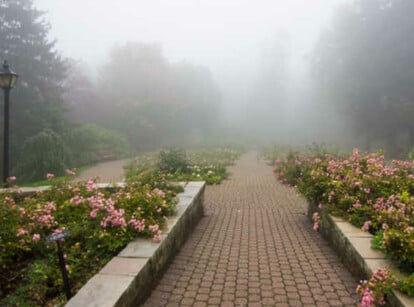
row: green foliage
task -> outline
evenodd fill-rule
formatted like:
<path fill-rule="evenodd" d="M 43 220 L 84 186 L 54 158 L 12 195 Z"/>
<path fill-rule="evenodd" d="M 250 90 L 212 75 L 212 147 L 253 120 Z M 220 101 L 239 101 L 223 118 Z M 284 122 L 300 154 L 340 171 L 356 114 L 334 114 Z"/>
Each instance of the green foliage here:
<path fill-rule="evenodd" d="M 374 245 L 384 251 L 390 257 L 398 262 L 399 266 L 409 273 L 413 273 L 414 263 L 414 247 L 412 243 L 414 239 L 414 163 L 406 161 L 386 161 L 383 155 L 379 153 L 374 153 L 363 155 L 355 149 L 351 156 L 342 156 L 317 153 L 315 157 L 291 152 L 287 157 L 277 163 L 275 172 L 281 182 L 298 186 L 299 191 L 311 202 L 320 205 L 330 213 L 344 217 L 356 226 L 375 234 Z"/>
<path fill-rule="evenodd" d="M 116 159 L 124 156 L 129 153 L 129 146 L 125 137 L 118 132 L 93 124 L 84 124 L 70 130 L 63 135 L 65 142 L 70 151 L 71 165 L 76 167 L 88 165 L 105 159 L 105 153 L 110 156 L 111 159 Z"/>
<path fill-rule="evenodd" d="M 347 116 L 347 128 L 351 128 L 354 136 L 366 138 L 368 150 L 373 142 L 383 141 L 388 152 L 395 156 L 405 149 L 398 140 L 401 135 L 409 134 L 408 146 L 414 146 L 414 126 L 413 119 L 414 111 L 412 86 L 410 82 L 414 77 L 414 72 L 410 66 L 414 58 L 414 43 L 405 40 L 414 29 L 414 2 L 409 0 L 391 0 L 387 1 L 379 0 L 355 0 L 341 5 L 335 13 L 331 26 L 322 33 L 314 52 L 313 68 L 323 96 L 332 107 L 334 101 L 336 111 Z"/>
<path fill-rule="evenodd" d="M 29 138 L 24 142 L 20 156 L 20 162 L 18 166 L 14 171 L 14 172 L 21 182 L 34 181 L 44 179 L 47 173 L 53 173 L 58 176 L 63 175 L 68 159 L 68 151 L 63 142 L 62 138 L 51 130 L 47 129 Z"/>
<path fill-rule="evenodd" d="M 118 130 L 128 137 L 128 141 L 134 149 L 141 151 L 175 145 L 182 146 L 200 141 L 210 135 L 218 122 L 218 110 L 220 99 L 219 90 L 214 82 L 208 69 L 188 64 L 172 64 L 167 61 L 160 46 L 156 44 L 146 44 L 135 42 L 129 42 L 122 46 L 117 46 L 112 49 L 108 62 L 104 65 L 102 74 L 98 84 L 98 90 L 102 101 L 93 108 L 90 112 L 99 124 Z M 118 78 L 122 75 L 128 75 L 128 78 Z"/>
<path fill-rule="evenodd" d="M 407 155 L 408 160 L 414 161 L 414 147 L 410 149 Z"/>
<path fill-rule="evenodd" d="M 226 166 L 233 164 L 236 159 L 240 156 L 240 150 L 222 148 L 216 149 L 197 150 L 185 152 L 183 149 L 172 149 L 164 151 L 157 155 L 156 153 L 143 154 L 137 157 L 127 168 L 126 177 L 129 182 L 134 181 L 142 181 L 142 176 L 154 176 L 154 174 L 162 174 L 165 180 L 178 182 L 183 181 L 206 181 L 207 184 L 215 184 L 219 183 L 228 176 Z"/>
<path fill-rule="evenodd" d="M 371 246 L 384 252 L 392 259 L 396 260 L 399 268 L 412 275 L 398 282 L 398 286 L 401 291 L 409 295 L 414 296 L 414 235 L 414 162 L 402 161 L 387 162 L 380 153 L 375 153 L 364 155 L 355 150 L 351 156 L 340 156 L 327 153 L 323 150 L 317 149 L 311 151 L 309 155 L 290 152 L 286 158 L 277 161 L 275 172 L 281 182 L 296 185 L 309 201 L 319 205 L 330 213 L 344 217 L 356 226 L 375 234 Z M 385 296 L 395 284 L 395 279 L 389 272 L 378 270 L 369 281 L 362 281 L 356 292 L 362 295 L 365 303 L 370 301 L 383 305 Z"/>
<path fill-rule="evenodd" d="M 84 100 L 99 100 L 85 77 L 74 73 L 68 78 L 67 74 L 68 62 L 64 61 L 55 50 L 55 43 L 49 40 L 49 25 L 45 19 L 44 13 L 37 10 L 32 0 L 3 1 L 0 7 L 0 21 L 2 25 L 8 25 L 0 28 L 0 60 L 7 59 L 11 68 L 20 75 L 18 83 L 11 93 L 10 139 L 11 167 L 18 179 L 25 182 L 43 179 L 47 172 L 53 172 L 56 176 L 62 174 L 65 166 L 77 167 L 95 162 L 109 156 L 115 158 L 125 155 L 129 150 L 127 140 L 119 133 L 92 125 L 83 125 L 65 133 L 66 125 L 64 114 L 65 109 L 63 96 L 71 106 L 83 105 Z M 44 158 L 39 158 L 38 153 L 40 147 L 32 143 L 41 143 L 39 136 L 43 134 L 46 129 L 62 136 L 53 147 L 49 142 L 43 152 Z M 62 147 L 62 138 L 67 148 L 62 158 L 61 152 L 52 151 Z M 87 108 L 82 110 L 82 115 L 89 114 L 97 114 L 96 110 Z M 88 86 L 88 97 L 82 96 L 80 92 L 85 93 L 84 86 Z M 32 149 L 36 150 L 33 158 L 28 156 Z M 95 108 L 102 108 L 102 104 L 94 103 Z M 81 83 L 84 91 L 78 91 Z M 68 84 L 73 85 L 73 88 L 66 88 Z"/>
<path fill-rule="evenodd" d="M 313 143 L 310 145 L 306 146 L 306 148 L 305 152 L 307 156 L 310 156 L 316 159 L 323 159 L 328 156 L 339 156 L 338 151 L 334 148 L 327 145 L 323 143 L 319 144 L 320 143 Z"/>
<path fill-rule="evenodd" d="M 50 297 L 54 297 L 58 295 L 63 284 L 61 275 L 57 261 L 55 256 L 51 254 L 47 259 L 38 259 L 36 260 L 25 268 L 21 270 L 22 277 L 21 281 L 22 285 L 16 289 L 14 295 L 8 295 L 5 299 L 0 301 L 1 304 L 7 306 L 28 306 L 36 302 L 43 304 L 46 304 Z M 33 295 L 33 297 L 28 297 L 28 294 Z"/>
<path fill-rule="evenodd" d="M 409 296 L 414 297 L 414 274 L 411 274 L 411 275 L 405 278 L 398 282 L 398 289 Z"/>
<path fill-rule="evenodd" d="M 13 175 L 16 175 L 20 182 L 33 182 L 45 179 L 46 173 L 52 173 L 58 177 L 64 175 L 65 168 L 69 167 L 79 167 L 110 159 L 118 159 L 126 156 L 129 152 L 129 146 L 125 137 L 115 131 L 91 124 L 85 124 L 68 131 L 61 136 L 51 130 L 47 129 L 34 136 L 29 138 L 24 142 L 20 156 L 19 163 L 13 171 Z"/>
<path fill-rule="evenodd" d="M 62 295 L 62 279 L 59 270 L 55 244 L 47 244 L 46 237 L 64 230 L 70 230 L 70 236 L 61 242 L 65 253 L 72 289 L 74 293 L 93 275 L 136 236 L 153 237 L 155 241 L 160 239 L 165 218 L 175 213 L 176 195 L 178 188 L 168 185 L 162 177 L 149 177 L 147 181 L 133 183 L 121 189 L 98 190 L 94 180 L 72 186 L 61 183 L 52 187 L 49 191 L 23 197 L 11 191 L 0 195 L 0 266 L 0 305 L 17 305 L 26 306 L 62 304 L 65 299 Z"/>
<path fill-rule="evenodd" d="M 380 250 L 383 248 L 382 243 L 384 238 L 383 236 L 383 232 L 384 231 L 380 230 L 376 232 L 373 239 L 371 243 L 372 248 Z"/>
<path fill-rule="evenodd" d="M 369 280 L 361 280 L 356 290 L 356 292 L 362 296 L 361 306 L 381 306 L 386 304 L 386 296 L 391 294 L 391 289 L 395 288 L 396 282 L 395 278 L 392 272 L 386 269 L 379 268 L 373 274 Z"/>
<path fill-rule="evenodd" d="M 180 172 L 186 173 L 188 170 L 188 163 L 185 150 L 180 148 L 173 148 L 161 151 L 159 155 L 159 169 L 163 172 L 173 173 Z"/>
<path fill-rule="evenodd" d="M 141 153 L 132 160 L 125 168 L 125 176 L 129 182 L 142 182 L 138 179 L 142 173 L 143 174 L 153 172 L 157 169 L 159 162 L 159 153 L 155 152 L 150 152 L 146 153 Z"/>
<path fill-rule="evenodd" d="M 414 247 L 413 245 L 414 235 L 410 229 L 414 227 L 412 222 L 408 222 L 397 226 L 400 227 L 391 228 L 386 231 L 386 237 L 385 237 L 381 247 L 391 258 L 397 260 L 399 267 L 407 272 L 412 273 L 414 272 Z M 412 217 L 412 213 L 410 216 Z"/>
<path fill-rule="evenodd" d="M 56 52 L 54 43 L 48 40 L 49 25 L 44 18 L 44 14 L 35 8 L 32 0 L 15 0 L 13 1 L 2 1 L 0 7 L 0 24 L 5 25 L 0 28 L 0 60 L 7 59 L 11 68 L 20 75 L 17 85 L 11 93 L 10 139 L 11 153 L 11 165 L 13 169 L 21 160 L 12 158 L 20 152 L 25 141 L 45 129 L 50 129 L 59 133 L 64 127 L 63 112 L 64 108 L 61 96 L 63 92 L 61 85 L 65 75 L 65 63 Z"/>
<path fill-rule="evenodd" d="M 28 183 L 29 182 L 24 183 L 25 188 L 26 187 L 43 187 L 47 186 L 54 185 L 62 184 L 68 181 L 73 179 L 73 175 L 69 174 L 70 173 L 65 173 L 65 175 L 59 177 L 53 176 L 53 178 L 51 179 L 46 179 L 38 181 L 36 181 Z M 84 167 L 77 168 L 75 168 L 76 174 L 80 174 L 81 173 L 89 168 L 89 166 Z"/>

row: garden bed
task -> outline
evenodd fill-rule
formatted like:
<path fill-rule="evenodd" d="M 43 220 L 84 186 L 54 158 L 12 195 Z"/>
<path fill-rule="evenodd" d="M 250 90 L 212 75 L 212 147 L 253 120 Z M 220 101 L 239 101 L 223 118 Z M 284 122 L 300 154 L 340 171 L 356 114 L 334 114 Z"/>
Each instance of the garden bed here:
<path fill-rule="evenodd" d="M 311 220 L 315 212 L 320 212 L 319 227 L 318 230 L 322 235 L 331 245 L 351 273 L 361 279 L 366 279 L 373 275 L 378 269 L 383 268 L 394 271 L 398 271 L 394 264 L 386 258 L 386 255 L 377 250 L 371 249 L 371 242 L 374 236 L 354 226 L 342 218 L 333 217 L 324 211 L 321 212 L 315 205 L 309 204 L 308 211 L 308 216 Z M 391 306 L 402 307 L 414 306 L 414 298 L 406 295 L 395 289 L 393 289 L 387 299 Z"/>
<path fill-rule="evenodd" d="M 237 160 L 241 153 L 238 149 L 220 148 L 188 151 L 178 148 L 169 148 L 171 149 L 161 151 L 159 154 L 149 153 L 138 155 L 126 168 L 126 181 L 131 182 L 138 181 L 152 172 L 158 173 L 162 173 L 168 181 L 172 182 L 205 181 L 207 185 L 218 184 L 228 176 L 227 166 L 232 164 Z"/>
<path fill-rule="evenodd" d="M 189 182 L 185 187 L 184 192 L 178 195 L 179 201 L 176 206 L 177 215 L 169 218 L 160 243 L 156 243 L 149 239 L 138 238 L 134 240 L 115 257 L 97 274 L 68 302 L 66 306 L 136 306 L 142 303 L 150 292 L 155 281 L 162 273 L 171 259 L 178 250 L 203 214 L 204 182 Z"/>
<path fill-rule="evenodd" d="M 176 205 L 178 201 L 177 192 L 182 191 L 182 187 L 168 183 L 161 177 L 153 177 L 149 181 L 131 184 L 103 185 L 90 180 L 86 183 L 35 188 L 16 188 L 3 190 L 0 200 L 3 209 L 0 213 L 0 256 L 1 278 L 0 305 L 14 305 L 29 306 L 33 305 L 58 306 L 66 302 L 59 262 L 56 253 L 56 245 L 49 241 L 49 237 L 64 233 L 70 234 L 63 241 L 59 239 L 69 278 L 71 292 L 76 292 L 114 256 L 136 237 L 151 237 L 155 240 L 161 241 L 166 222 L 177 210 Z"/>
<path fill-rule="evenodd" d="M 397 270 L 385 267 L 377 269 L 368 280 L 362 280 L 356 290 L 362 297 L 361 305 L 366 306 L 386 304 L 384 298 L 391 295 L 391 290 L 397 289 L 414 298 L 414 161 L 389 161 L 379 153 L 360 154 L 358 150 L 354 149 L 352 155 L 348 156 L 329 153 L 318 147 L 305 155 L 290 151 L 285 159 L 275 161 L 276 168 L 275 173 L 280 182 L 297 187 L 310 203 L 318 205 L 310 212 L 314 223 L 313 230 L 321 230 L 335 245 L 344 246 L 365 246 L 364 252 L 368 259 L 375 254 L 376 259 L 391 259 L 406 276 L 401 275 Z M 357 237 L 353 237 L 348 240 L 342 235 L 338 236 L 334 235 L 337 225 L 332 222 L 330 215 L 340 217 L 359 229 Z M 366 264 L 348 254 L 349 250 L 342 250 L 341 254 L 345 261 L 351 261 L 348 265 L 351 270 L 355 267 L 354 273 L 365 279 L 368 270 L 361 270 Z"/>

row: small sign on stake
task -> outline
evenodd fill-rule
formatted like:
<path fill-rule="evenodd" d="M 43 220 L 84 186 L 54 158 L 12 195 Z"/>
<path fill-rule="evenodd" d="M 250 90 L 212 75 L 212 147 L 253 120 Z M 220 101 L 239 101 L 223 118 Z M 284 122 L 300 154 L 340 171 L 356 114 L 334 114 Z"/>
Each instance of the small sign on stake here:
<path fill-rule="evenodd" d="M 70 288 L 68 274 L 66 267 L 64 256 L 60 243 L 60 240 L 69 236 L 70 235 L 69 231 L 63 231 L 61 232 L 47 237 L 46 241 L 49 243 L 56 242 L 57 244 L 59 262 L 63 280 L 65 293 L 68 300 L 72 297 L 72 294 Z"/>
<path fill-rule="evenodd" d="M 68 237 L 70 235 L 69 231 L 63 231 L 61 232 L 47 237 L 47 239 L 46 239 L 48 243 L 49 243 Z"/>

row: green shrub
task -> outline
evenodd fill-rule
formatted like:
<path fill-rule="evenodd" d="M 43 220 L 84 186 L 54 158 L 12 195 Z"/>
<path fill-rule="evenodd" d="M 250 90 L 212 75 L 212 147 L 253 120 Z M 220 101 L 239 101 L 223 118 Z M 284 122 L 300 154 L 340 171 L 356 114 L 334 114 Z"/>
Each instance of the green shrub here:
<path fill-rule="evenodd" d="M 408 160 L 412 160 L 410 161 L 414 160 L 414 147 L 410 149 L 407 155 Z"/>
<path fill-rule="evenodd" d="M 165 224 L 165 217 L 172 215 L 175 210 L 177 188 L 168 186 L 162 177 L 148 177 L 145 182 L 131 184 L 121 189 L 107 190 L 99 190 L 94 180 L 70 186 L 61 183 L 52 187 L 49 191 L 23 197 L 17 193 L 8 192 L 0 195 L 0 272 L 0 306 L 51 306 L 60 305 L 66 300 L 62 295 L 62 280 L 56 255 L 56 244 L 48 244 L 45 239 L 50 235 L 67 229 L 71 234 L 61 242 L 65 254 L 72 291 L 76 292 L 79 288 L 128 243 L 137 236 L 151 237 L 158 242 L 161 238 L 162 228 Z"/>
<path fill-rule="evenodd" d="M 180 148 L 173 148 L 161 151 L 159 155 L 159 169 L 164 172 L 172 173 L 181 172 L 186 173 L 188 170 L 188 163 L 185 150 Z"/>
<path fill-rule="evenodd" d="M 356 226 L 375 235 L 373 246 L 382 250 L 392 259 L 398 263 L 399 267 L 409 273 L 414 273 L 414 162 L 393 160 L 388 162 L 381 153 L 360 154 L 356 148 L 350 156 L 344 156 L 332 155 L 318 151 L 317 155 L 307 156 L 293 152 L 285 159 L 277 163 L 276 173 L 281 182 L 297 185 L 299 190 L 310 202 L 318 205 L 332 214 L 343 217 Z"/>
<path fill-rule="evenodd" d="M 167 181 L 206 181 L 207 184 L 215 184 L 219 183 L 228 176 L 226 167 L 233 164 L 236 159 L 241 155 L 239 150 L 224 148 L 216 148 L 218 149 L 198 150 L 188 151 L 188 154 L 182 149 L 173 149 L 162 151 L 158 156 L 157 160 L 157 153 L 148 153 L 137 156 L 126 168 L 126 177 L 128 182 L 137 181 L 141 182 L 144 176 L 152 176 L 155 174 L 161 173 Z"/>
<path fill-rule="evenodd" d="M 105 158 L 103 154 L 105 152 L 110 152 L 113 159 L 119 158 L 128 154 L 130 149 L 126 138 L 121 134 L 116 131 L 108 129 L 92 124 L 86 124 L 72 129 L 64 134 L 63 137 L 67 146 L 70 150 L 71 167 L 78 167 L 88 165 L 99 161 Z"/>
<path fill-rule="evenodd" d="M 414 274 L 411 274 L 411 275 L 398 282 L 398 288 L 403 292 L 412 297 L 414 297 Z"/>
<path fill-rule="evenodd" d="M 29 138 L 24 142 L 17 167 L 13 171 L 13 175 L 16 175 L 20 182 L 34 181 L 44 179 L 47 173 L 53 173 L 58 176 L 63 175 L 68 161 L 68 150 L 60 136 L 51 130 L 47 129 Z"/>

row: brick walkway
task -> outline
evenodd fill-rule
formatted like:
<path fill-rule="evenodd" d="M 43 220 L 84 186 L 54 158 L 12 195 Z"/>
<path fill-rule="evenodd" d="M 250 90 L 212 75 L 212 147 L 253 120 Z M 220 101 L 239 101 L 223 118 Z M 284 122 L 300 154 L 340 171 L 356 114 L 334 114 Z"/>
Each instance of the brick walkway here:
<path fill-rule="evenodd" d="M 242 158 L 235 167 L 229 168 L 233 176 L 220 185 L 207 187 L 205 197 L 205 206 L 206 216 L 202 219 L 181 250 L 176 256 L 144 306 L 218 306 L 355 306 L 357 300 L 355 289 L 358 282 L 339 261 L 337 256 L 317 232 L 313 231 L 311 224 L 305 215 L 307 203 L 292 190 L 277 183 L 272 173 L 272 168 L 257 160 L 254 154 L 246 154 Z"/>

